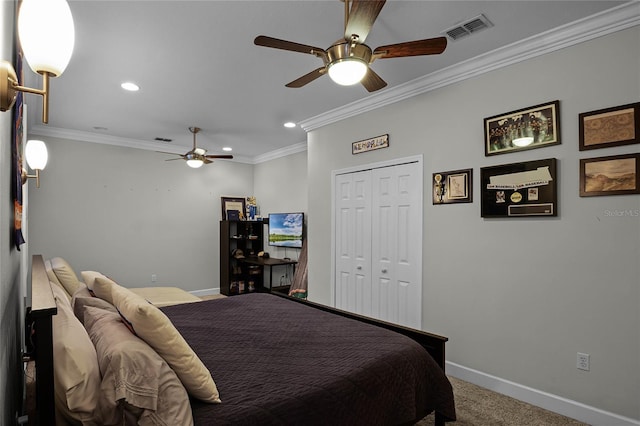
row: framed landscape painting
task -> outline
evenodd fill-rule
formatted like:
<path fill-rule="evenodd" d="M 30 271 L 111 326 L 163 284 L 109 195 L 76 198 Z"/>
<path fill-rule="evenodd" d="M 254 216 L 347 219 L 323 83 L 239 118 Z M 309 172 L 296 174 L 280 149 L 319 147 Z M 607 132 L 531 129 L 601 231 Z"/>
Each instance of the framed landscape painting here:
<path fill-rule="evenodd" d="M 580 197 L 590 196 L 640 194 L 640 175 L 639 170 L 640 154 L 628 154 L 622 155 L 583 159 L 580 160 Z"/>

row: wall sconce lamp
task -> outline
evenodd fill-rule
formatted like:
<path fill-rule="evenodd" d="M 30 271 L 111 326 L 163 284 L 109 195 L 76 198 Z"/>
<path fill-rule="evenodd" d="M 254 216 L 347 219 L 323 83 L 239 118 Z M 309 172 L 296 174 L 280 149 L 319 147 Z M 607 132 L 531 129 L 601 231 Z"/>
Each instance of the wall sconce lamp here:
<path fill-rule="evenodd" d="M 22 174 L 22 182 L 23 186 L 27 182 L 28 178 L 36 178 L 36 187 L 40 188 L 39 179 L 39 172 L 45 168 L 48 160 L 48 153 L 47 148 L 44 142 L 40 140 L 29 140 L 26 145 L 25 150 L 25 155 L 28 166 L 35 171 L 35 175 L 28 175 L 26 170 L 23 167 Z"/>
<path fill-rule="evenodd" d="M 36 89 L 18 85 L 17 75 L 11 63 L 4 60 L 0 61 L 0 111 L 10 110 L 14 105 L 18 91 L 40 95 L 43 97 L 42 122 L 48 124 L 48 111 L 49 79 L 61 75 L 68 65 L 74 46 L 74 28 L 73 19 L 69 6 L 65 0 L 22 0 L 18 18 L 18 29 L 19 39 L 26 59 L 31 69 L 36 73 L 42 75 L 43 80 L 42 89 Z"/>

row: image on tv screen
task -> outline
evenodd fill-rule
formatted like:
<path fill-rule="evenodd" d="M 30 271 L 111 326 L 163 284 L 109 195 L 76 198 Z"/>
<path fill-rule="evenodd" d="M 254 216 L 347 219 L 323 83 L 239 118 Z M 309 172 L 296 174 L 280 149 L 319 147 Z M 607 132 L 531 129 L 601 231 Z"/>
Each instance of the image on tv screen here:
<path fill-rule="evenodd" d="M 269 236 L 268 243 L 272 246 L 302 248 L 304 215 L 303 213 L 271 213 L 269 216 Z"/>

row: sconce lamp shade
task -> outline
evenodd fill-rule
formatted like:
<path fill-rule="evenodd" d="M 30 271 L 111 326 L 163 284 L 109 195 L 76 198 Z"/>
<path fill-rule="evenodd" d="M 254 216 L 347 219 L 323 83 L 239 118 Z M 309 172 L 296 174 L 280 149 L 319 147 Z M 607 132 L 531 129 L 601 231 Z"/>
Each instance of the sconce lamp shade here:
<path fill-rule="evenodd" d="M 43 170 L 46 166 L 48 159 L 48 153 L 47 148 L 44 142 L 40 140 L 29 140 L 26 145 L 25 151 L 25 155 L 27 162 L 29 166 L 32 170 Z"/>
<path fill-rule="evenodd" d="M 329 64 L 328 73 L 330 77 L 335 83 L 346 86 L 355 84 L 361 81 L 368 69 L 367 64 L 362 60 L 355 58 L 347 58 L 345 59 L 338 60 Z"/>
<path fill-rule="evenodd" d="M 63 73 L 69 62 L 73 51 L 75 35 L 73 20 L 69 6 L 65 0 L 22 0 L 18 20 L 18 30 L 20 42 L 26 59 L 32 70 L 37 73 L 50 73 L 56 77 Z"/>
<path fill-rule="evenodd" d="M 194 168 L 198 168 L 202 166 L 203 165 L 203 161 L 199 159 L 190 159 L 186 161 L 186 162 L 188 166 Z"/>

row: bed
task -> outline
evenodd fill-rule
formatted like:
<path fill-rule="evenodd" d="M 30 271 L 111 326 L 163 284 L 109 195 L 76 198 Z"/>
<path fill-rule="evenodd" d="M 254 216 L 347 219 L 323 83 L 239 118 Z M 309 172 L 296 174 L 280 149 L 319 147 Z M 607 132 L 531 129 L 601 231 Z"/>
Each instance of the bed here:
<path fill-rule="evenodd" d="M 189 394 L 190 415 L 195 425 L 284 425 L 365 424 L 370 425 L 413 424 L 435 410 L 435 424 L 456 420 L 451 386 L 444 373 L 444 337 L 377 321 L 284 295 L 257 293 L 196 303 L 166 306 L 159 309 L 210 373 L 219 391 L 219 400 L 206 402 L 183 381 Z M 52 319 L 56 312 L 67 309 L 57 305 L 53 293 L 58 290 L 49 282 L 41 256 L 35 255 L 32 262 L 32 316 L 34 320 L 36 355 L 36 405 L 39 419 L 55 419 L 53 347 L 54 337 Z M 84 320 L 90 335 L 93 316 L 110 318 L 121 326 L 130 316 L 119 295 L 122 290 L 113 290 L 108 300 L 119 307 L 121 319 L 116 314 L 86 307 Z M 133 319 L 132 325 L 142 337 L 146 331 Z M 151 421 L 146 424 L 164 424 L 160 421 Z"/>

